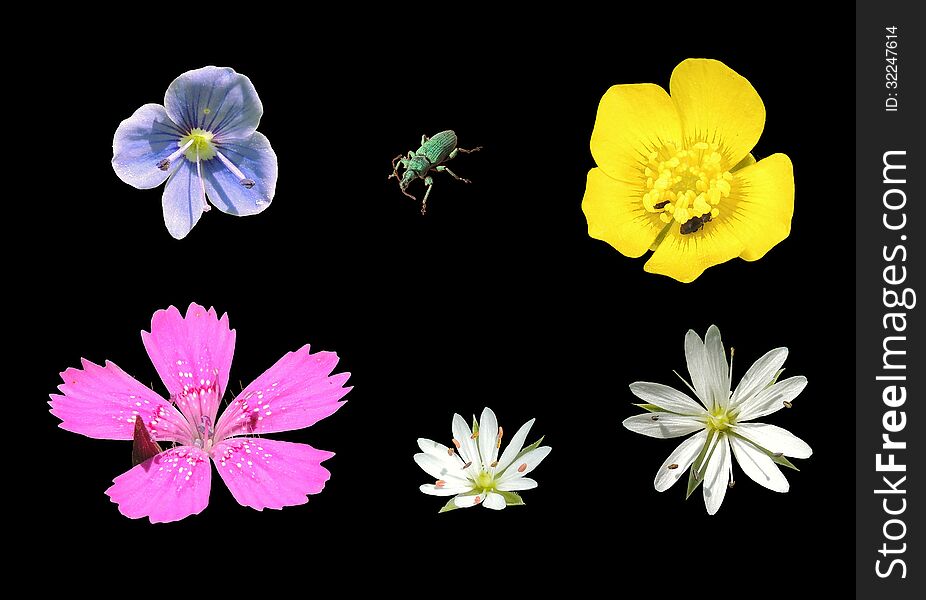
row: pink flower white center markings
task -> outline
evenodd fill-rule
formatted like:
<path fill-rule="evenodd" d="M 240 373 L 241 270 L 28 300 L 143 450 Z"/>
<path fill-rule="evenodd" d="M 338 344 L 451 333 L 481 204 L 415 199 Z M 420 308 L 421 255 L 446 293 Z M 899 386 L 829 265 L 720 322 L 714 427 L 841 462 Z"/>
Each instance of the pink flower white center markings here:
<path fill-rule="evenodd" d="M 676 448 L 663 463 L 656 475 L 654 485 L 657 492 L 665 491 L 675 483 L 689 467 L 688 496 L 702 484 L 706 511 L 713 516 L 720 508 L 728 488 L 733 486 L 733 458 L 753 481 L 775 492 L 788 492 L 789 484 L 775 463 L 796 469 L 786 457 L 807 458 L 813 454 L 810 446 L 786 430 L 775 426 L 750 421 L 792 406 L 792 402 L 807 385 L 806 377 L 799 376 L 777 381 L 788 354 L 787 348 L 774 348 L 754 363 L 731 394 L 733 349 L 728 366 L 718 327 L 711 325 L 703 341 L 692 329 L 688 331 L 685 341 L 685 352 L 692 383 L 689 387 L 699 402 L 684 393 L 657 383 L 637 382 L 630 385 L 631 392 L 645 403 L 637 405 L 650 412 L 628 418 L 622 423 L 627 429 L 650 437 L 673 438 L 695 433 Z"/>
<path fill-rule="evenodd" d="M 215 310 L 192 303 L 184 316 L 174 307 L 154 312 L 150 333 L 142 332 L 144 346 L 171 398 L 167 401 L 108 361 L 102 367 L 82 358 L 82 369 L 70 368 L 61 373 L 63 382 L 51 396 L 51 413 L 62 420 L 60 428 L 98 439 L 132 440 L 136 419 L 140 419 L 155 442 L 174 444 L 116 478 L 106 493 L 128 518 L 148 517 L 152 523 L 176 521 L 202 511 L 208 503 L 211 484 L 210 458 L 215 464 L 221 477 L 238 503 L 259 510 L 304 504 L 308 494 L 320 493 L 331 474 L 320 464 L 334 454 L 305 445 L 252 436 L 305 428 L 334 413 L 344 402 L 339 400 L 352 389 L 344 386 L 350 373 L 331 374 L 339 359 L 333 351 L 310 354 L 308 345 L 287 354 L 243 390 L 218 417 L 220 403 L 227 387 L 235 342 L 235 331 L 230 329 L 227 315 L 218 318 Z"/>
<path fill-rule="evenodd" d="M 422 493 L 438 496 L 453 496 L 440 512 L 482 504 L 489 509 L 502 510 L 507 506 L 524 504 L 517 491 L 536 488 L 538 484 L 535 480 L 526 477 L 551 451 L 550 446 L 540 446 L 542 438 L 524 449 L 524 443 L 535 419 L 531 419 L 520 428 L 499 457 L 505 430 L 498 425 L 494 412 L 486 407 L 478 422 L 474 420 L 472 430 L 458 413 L 453 415 L 451 445 L 447 446 L 424 438 L 416 440 L 422 452 L 415 455 L 414 460 L 426 473 L 435 478 L 435 483 L 419 486 Z"/>

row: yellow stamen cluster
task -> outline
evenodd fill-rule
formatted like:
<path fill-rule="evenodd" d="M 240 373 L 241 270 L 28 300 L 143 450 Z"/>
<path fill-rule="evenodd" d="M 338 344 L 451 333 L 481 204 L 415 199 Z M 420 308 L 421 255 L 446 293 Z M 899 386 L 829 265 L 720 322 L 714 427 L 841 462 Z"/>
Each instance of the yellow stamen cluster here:
<path fill-rule="evenodd" d="M 180 139 L 178 145 L 182 147 L 192 140 L 192 144 L 188 147 L 184 153 L 187 158 L 194 163 L 198 160 L 209 160 L 216 156 L 216 152 L 212 142 L 214 135 L 210 132 L 197 128 L 191 130 L 189 134 Z"/>
<path fill-rule="evenodd" d="M 725 431 L 732 425 L 735 423 L 735 419 L 727 411 L 720 408 L 717 408 L 708 415 L 706 426 L 710 429 L 716 431 Z"/>
<path fill-rule="evenodd" d="M 477 477 L 474 483 L 476 488 L 485 491 L 493 491 L 497 487 L 493 475 L 483 470 Z"/>
<path fill-rule="evenodd" d="M 718 206 L 722 198 L 729 197 L 733 176 L 725 167 L 725 162 L 717 144 L 698 142 L 686 149 L 680 149 L 672 143 L 668 143 L 659 150 L 651 153 L 643 172 L 646 190 L 642 198 L 643 204 L 648 212 L 659 213 L 661 221 L 668 224 L 674 221 L 684 225 L 693 219 L 702 219 L 706 222 L 720 215 Z"/>

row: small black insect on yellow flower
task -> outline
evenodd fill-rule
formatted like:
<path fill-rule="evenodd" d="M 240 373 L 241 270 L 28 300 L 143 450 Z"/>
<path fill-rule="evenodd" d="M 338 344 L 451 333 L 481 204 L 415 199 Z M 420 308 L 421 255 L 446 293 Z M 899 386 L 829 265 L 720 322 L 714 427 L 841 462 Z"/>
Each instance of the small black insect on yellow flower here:
<path fill-rule="evenodd" d="M 684 235 L 691 234 L 696 232 L 703 228 L 706 223 L 711 221 L 712 217 L 709 212 L 704 215 L 693 217 L 680 226 L 680 233 Z"/>

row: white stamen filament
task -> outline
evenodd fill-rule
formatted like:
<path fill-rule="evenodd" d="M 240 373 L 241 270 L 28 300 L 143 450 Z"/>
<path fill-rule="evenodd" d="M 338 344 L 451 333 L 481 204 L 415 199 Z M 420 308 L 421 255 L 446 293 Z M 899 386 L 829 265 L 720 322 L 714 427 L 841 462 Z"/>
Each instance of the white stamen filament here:
<path fill-rule="evenodd" d="M 735 350 L 732 346 L 730 349 L 730 361 L 728 375 L 728 383 L 732 383 L 733 357 L 734 359 Z"/>
<path fill-rule="evenodd" d="M 206 191 L 202 171 L 202 162 L 200 159 L 199 151 L 199 147 L 197 144 L 197 169 L 200 183 L 201 191 L 201 198 L 203 205 L 203 212 L 208 212 L 211 208 L 207 201 L 206 196 Z"/>
<path fill-rule="evenodd" d="M 193 143 L 196 140 L 190 139 L 187 143 L 182 146 L 177 150 L 166 158 L 159 162 L 157 165 L 161 170 L 167 170 L 172 162 L 182 155 Z"/>
<path fill-rule="evenodd" d="M 216 154 L 222 163 L 239 179 L 239 183 L 244 187 L 248 189 L 252 188 L 256 184 L 253 180 L 246 177 L 242 171 L 241 171 L 226 157 L 220 151 L 216 150 Z"/>

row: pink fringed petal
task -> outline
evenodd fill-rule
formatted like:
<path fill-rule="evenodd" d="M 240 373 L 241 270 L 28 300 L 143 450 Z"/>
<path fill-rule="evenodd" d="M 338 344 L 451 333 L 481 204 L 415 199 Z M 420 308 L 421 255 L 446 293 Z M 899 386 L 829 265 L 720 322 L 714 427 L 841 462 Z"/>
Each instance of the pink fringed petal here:
<path fill-rule="evenodd" d="M 218 472 L 239 504 L 259 510 L 266 508 L 279 509 L 286 506 L 302 505 L 308 501 L 306 495 L 320 493 L 331 473 L 319 464 L 333 456 L 332 452 L 317 450 L 308 445 L 257 438 L 234 438 L 216 444 L 213 454 Z"/>
<path fill-rule="evenodd" d="M 127 374 L 115 364 L 107 361 L 104 367 L 82 358 L 82 369 L 70 368 L 61 373 L 63 383 L 57 387 L 63 395 L 51 394 L 51 413 L 62 420 L 60 428 L 96 439 L 132 440 L 136 417 L 140 417 L 155 439 L 179 441 L 190 435 L 186 422 L 173 406 L 150 389 Z"/>
<path fill-rule="evenodd" d="M 352 389 L 343 387 L 350 375 L 346 373 L 330 375 L 339 360 L 337 354 L 332 352 L 319 352 L 311 355 L 307 344 L 298 351 L 288 353 L 247 387 L 232 401 L 219 420 L 215 435 L 220 438 L 243 434 L 280 432 L 305 428 L 334 413 L 344 403 L 338 401 Z"/>
<path fill-rule="evenodd" d="M 118 505 L 120 513 L 132 519 L 148 517 L 151 523 L 172 522 L 200 512 L 207 506 L 211 487 L 211 467 L 206 453 L 196 447 L 180 446 L 161 453 L 115 478 L 113 484 L 105 493 Z"/>
<path fill-rule="evenodd" d="M 144 345 L 161 379 L 173 397 L 192 390 L 212 388 L 218 382 L 217 394 L 208 394 L 209 406 L 203 406 L 202 414 L 214 414 L 218 402 L 227 386 L 235 345 L 235 331 L 230 329 L 227 313 L 219 319 L 213 307 L 208 310 L 195 303 L 191 303 L 184 318 L 176 307 L 156 311 L 152 318 L 151 333 L 142 331 Z"/>

